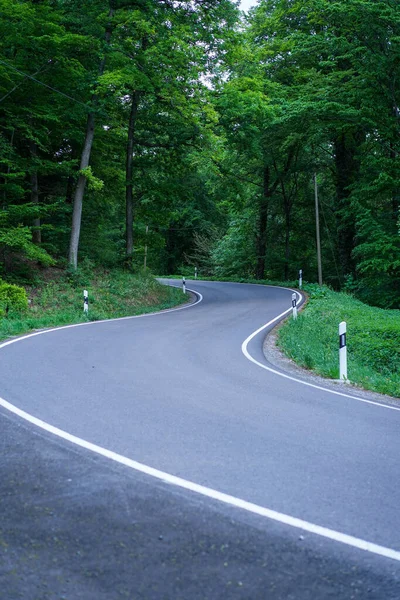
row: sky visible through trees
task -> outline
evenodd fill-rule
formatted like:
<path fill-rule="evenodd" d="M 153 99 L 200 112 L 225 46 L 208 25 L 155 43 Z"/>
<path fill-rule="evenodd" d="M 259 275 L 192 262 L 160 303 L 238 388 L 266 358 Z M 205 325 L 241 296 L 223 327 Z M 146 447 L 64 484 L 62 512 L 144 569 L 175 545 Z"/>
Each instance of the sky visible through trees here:
<path fill-rule="evenodd" d="M 242 0 L 240 4 L 240 6 L 241 10 L 246 11 L 247 11 L 252 7 L 256 5 L 256 0 Z"/>

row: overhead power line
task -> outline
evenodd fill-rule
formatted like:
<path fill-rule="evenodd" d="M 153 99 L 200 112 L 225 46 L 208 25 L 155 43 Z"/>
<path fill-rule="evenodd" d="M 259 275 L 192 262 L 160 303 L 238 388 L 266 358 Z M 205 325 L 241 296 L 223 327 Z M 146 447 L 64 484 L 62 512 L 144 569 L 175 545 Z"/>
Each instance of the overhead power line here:
<path fill-rule="evenodd" d="M 51 86 L 37 79 L 32 75 L 27 74 L 13 66 L 0 59 L 0 63 L 4 65 L 8 68 L 13 70 L 23 76 L 27 78 L 32 80 L 38 84 L 43 86 L 62 96 L 87 108 L 86 104 Z M 8 96 L 10 94 L 7 94 L 2 100 Z M 15 90 L 11 90 L 10 93 Z"/>
<path fill-rule="evenodd" d="M 16 85 L 0 99 L 0 103 L 2 102 L 9 96 L 17 89 L 23 85 L 24 81 L 22 81 L 22 82 Z M 35 76 L 41 72 L 47 66 L 48 68 L 48 63 L 46 63 L 36 71 L 32 76 Z"/>

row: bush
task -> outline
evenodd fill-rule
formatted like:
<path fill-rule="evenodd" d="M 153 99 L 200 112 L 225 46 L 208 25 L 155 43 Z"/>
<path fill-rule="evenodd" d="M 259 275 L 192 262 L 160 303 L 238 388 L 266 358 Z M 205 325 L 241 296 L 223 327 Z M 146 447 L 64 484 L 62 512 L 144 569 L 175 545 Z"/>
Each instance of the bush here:
<path fill-rule="evenodd" d="M 22 311 L 28 309 L 28 301 L 25 289 L 19 286 L 0 281 L 0 316 L 4 316 L 4 314 L 7 314 L 9 310 L 15 311 Z"/>

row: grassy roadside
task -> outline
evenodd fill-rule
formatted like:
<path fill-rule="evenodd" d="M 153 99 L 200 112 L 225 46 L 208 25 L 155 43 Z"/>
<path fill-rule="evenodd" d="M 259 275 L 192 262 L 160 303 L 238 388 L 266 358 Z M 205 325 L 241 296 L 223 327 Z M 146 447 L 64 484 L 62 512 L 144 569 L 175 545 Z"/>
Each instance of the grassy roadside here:
<path fill-rule="evenodd" d="M 400 398 L 400 310 L 386 310 L 368 306 L 346 294 L 334 292 L 328 288 L 314 285 L 306 285 L 305 290 L 310 297 L 307 306 L 299 315 L 297 320 L 290 319 L 280 328 L 278 336 L 278 345 L 284 353 L 300 365 L 325 377 L 339 379 L 338 352 L 338 326 L 341 321 L 347 321 L 348 376 L 350 381 L 366 389 Z"/>
<path fill-rule="evenodd" d="M 366 389 L 400 398 L 400 311 L 380 309 L 366 305 L 347 294 L 334 292 L 327 287 L 308 284 L 304 289 L 310 297 L 307 306 L 296 321 L 288 319 L 278 331 L 278 346 L 288 357 L 301 366 L 325 377 L 335 379 L 339 379 L 338 348 L 338 325 L 343 320 L 347 322 L 348 375 L 351 382 Z M 240 278 L 226 278 L 219 281 L 273 285 L 292 288 L 298 288 L 298 281 L 277 281 Z M 205 279 L 212 281 L 218 279 L 210 277 Z M 173 277 L 179 280 L 180 274 Z"/>
<path fill-rule="evenodd" d="M 25 286 L 30 303 L 28 310 L 23 312 L 10 310 L 7 317 L 0 318 L 0 339 L 23 334 L 32 330 L 75 323 L 142 314 L 169 308 L 183 303 L 189 298 L 179 289 L 159 284 L 152 275 L 141 273 L 136 275 L 120 270 L 79 271 L 72 275 L 60 270 L 53 269 L 48 271 L 33 285 Z M 83 289 L 87 289 L 89 296 L 89 314 L 85 316 L 83 310 Z"/>

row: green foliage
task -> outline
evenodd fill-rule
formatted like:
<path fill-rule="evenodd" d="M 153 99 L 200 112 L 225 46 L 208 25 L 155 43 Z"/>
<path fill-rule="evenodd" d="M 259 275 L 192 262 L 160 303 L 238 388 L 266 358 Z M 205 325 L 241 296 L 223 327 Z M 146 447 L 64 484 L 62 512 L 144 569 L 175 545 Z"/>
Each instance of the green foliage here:
<path fill-rule="evenodd" d="M 356 280 L 351 280 L 351 289 L 359 297 L 384 308 L 391 307 L 400 308 L 400 236 L 388 227 L 384 220 L 373 216 L 370 210 L 361 211 L 358 221 L 358 242 L 353 252 L 357 262 L 357 273 L 361 276 Z"/>
<path fill-rule="evenodd" d="M 219 162 L 230 219 L 235 219 L 237 210 L 251 209 L 256 220 L 252 235 L 246 235 L 247 222 L 242 221 L 235 236 L 225 235 L 223 254 L 235 256 L 238 239 L 245 239 L 252 258 L 250 268 L 261 279 L 264 275 L 287 279 L 299 268 L 303 268 L 309 280 L 316 279 L 312 178 L 313 172 L 318 172 L 323 270 L 325 280 L 338 288 L 351 280 L 352 290 L 364 300 L 379 306 L 397 308 L 400 302 L 398 221 L 399 215 L 399 163 L 398 108 L 393 105 L 393 93 L 399 94 L 398 82 L 395 75 L 400 57 L 400 20 L 394 4 L 388 0 L 377 3 L 371 0 L 350 0 L 328 3 L 324 0 L 310 0 L 295 2 L 265 0 L 251 11 L 237 49 L 231 56 L 230 78 L 218 91 L 216 104 L 219 109 L 225 152 Z"/>
<path fill-rule="evenodd" d="M 89 293 L 89 312 L 87 318 L 83 311 L 83 288 L 80 282 L 72 282 L 59 271 L 54 271 L 53 278 L 27 289 L 32 300 L 28 308 L 25 290 L 16 286 L 0 284 L 0 307 L 2 307 L 2 297 L 3 285 L 12 300 L 14 309 L 9 311 L 8 318 L 0 320 L 0 339 L 25 333 L 31 330 L 74 323 L 142 314 L 172 307 L 184 302 L 188 299 L 179 289 L 161 285 L 149 273 L 136 275 L 118 270 L 105 271 L 103 270 L 90 271 L 88 264 L 84 269 L 86 276 L 85 286 Z M 16 306 L 19 311 L 24 310 L 24 315 L 18 314 Z"/>
<path fill-rule="evenodd" d="M 0 317 L 9 314 L 11 315 L 27 309 L 28 307 L 28 301 L 25 289 L 16 285 L 10 284 L 0 280 Z"/>
<path fill-rule="evenodd" d="M 279 345 L 288 356 L 303 366 L 310 369 L 323 376 L 338 379 L 339 375 L 338 340 L 338 324 L 344 320 L 347 324 L 348 375 L 351 382 L 365 388 L 400 398 L 400 310 L 385 310 L 368 306 L 346 294 L 333 292 L 330 288 L 306 285 L 305 290 L 310 296 L 307 306 L 301 311 L 297 320 L 289 319 L 279 331 Z"/>
<path fill-rule="evenodd" d="M 31 260 L 40 262 L 42 265 L 47 266 L 55 264 L 54 260 L 43 248 L 39 247 L 32 243 L 32 234 L 30 228 L 21 226 L 7 229 L 0 229 L 0 248 L 2 248 L 4 252 L 11 251 L 19 253 Z"/>
<path fill-rule="evenodd" d="M 98 178 L 93 174 L 92 168 L 93 167 L 89 166 L 81 170 L 77 173 L 80 175 L 83 175 L 87 181 L 88 189 L 99 192 L 99 191 L 103 190 L 104 186 L 104 181 Z"/>
<path fill-rule="evenodd" d="M 172 273 L 195 264 L 210 276 L 282 280 L 294 279 L 300 267 L 309 281 L 316 280 L 313 172 L 318 172 L 324 281 L 337 288 L 351 291 L 364 301 L 383 307 L 398 308 L 400 300 L 399 243 L 400 153 L 398 108 L 394 99 L 399 96 L 400 16 L 392 0 L 304 0 L 262 0 L 238 26 L 238 10 L 232 1 L 197 2 L 188 10 L 188 3 L 128 2 L 109 3 L 105 0 L 83 3 L 76 0 L 43 2 L 0 0 L 0 271 L 12 277 L 36 261 L 46 266 L 67 256 L 74 189 L 80 174 L 86 178 L 79 257 L 111 268 L 125 263 L 126 191 L 132 185 L 134 250 L 131 264 L 135 270 L 142 264 L 147 246 L 147 263 L 154 270 Z M 79 169 L 89 111 L 96 122 L 89 168 Z M 132 143 L 132 173 L 126 174 L 128 132 Z M 77 281 L 83 273 L 68 274 Z"/>
<path fill-rule="evenodd" d="M 250 277 L 254 276 L 255 253 L 255 249 L 252 243 L 252 239 L 254 235 L 255 223 L 255 218 L 250 211 L 244 211 L 242 215 L 238 216 L 232 220 L 225 236 L 216 244 L 212 253 L 213 265 L 214 263 L 213 273 L 217 278 L 238 277 Z"/>

